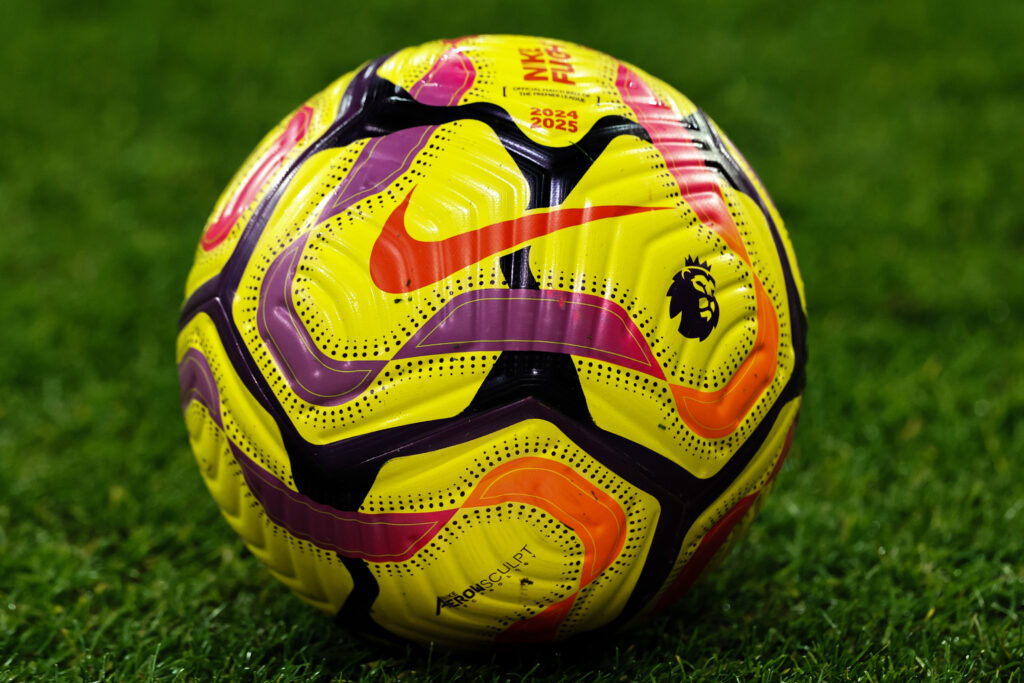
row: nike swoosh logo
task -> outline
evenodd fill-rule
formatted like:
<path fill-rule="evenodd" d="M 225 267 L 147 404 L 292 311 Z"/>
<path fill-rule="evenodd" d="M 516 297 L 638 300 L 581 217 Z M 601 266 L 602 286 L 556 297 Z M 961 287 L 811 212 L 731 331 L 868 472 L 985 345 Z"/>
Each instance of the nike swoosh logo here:
<path fill-rule="evenodd" d="M 405 216 L 415 187 L 389 216 L 371 251 L 369 267 L 372 280 L 381 290 L 391 293 L 409 292 L 437 282 L 462 269 L 487 257 L 519 246 L 533 239 L 564 229 L 604 219 L 667 209 L 671 207 L 598 206 L 575 209 L 556 209 L 538 212 L 474 229 L 437 241 L 422 241 L 410 235 L 406 227 Z"/>

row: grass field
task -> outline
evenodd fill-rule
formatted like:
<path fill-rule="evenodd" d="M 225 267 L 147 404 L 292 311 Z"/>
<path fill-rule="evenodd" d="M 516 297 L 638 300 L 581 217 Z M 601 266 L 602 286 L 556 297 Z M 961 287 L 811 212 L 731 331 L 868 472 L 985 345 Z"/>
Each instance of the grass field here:
<path fill-rule="evenodd" d="M 13 2 L 0 9 L 0 680 L 532 680 L 1022 680 L 1024 647 L 1024 221 L 1021 123 L 1024 106 L 1024 4 L 1017 2 L 706 3 L 647 5 L 600 1 L 551 7 L 545 2 L 447 4 L 392 0 L 386 3 L 320 3 L 297 10 L 284 3 L 95 3 Z M 183 283 L 203 221 L 230 174 L 267 129 L 306 96 L 371 56 L 432 38 L 478 32 L 531 32 L 576 40 L 634 62 L 679 87 L 714 117 L 757 168 L 788 222 L 808 290 L 811 358 L 806 402 L 794 449 L 765 512 L 737 551 L 667 616 L 594 651 L 473 658 L 368 644 L 306 607 L 267 574 L 221 519 L 196 470 L 180 415 L 172 346 Z"/>

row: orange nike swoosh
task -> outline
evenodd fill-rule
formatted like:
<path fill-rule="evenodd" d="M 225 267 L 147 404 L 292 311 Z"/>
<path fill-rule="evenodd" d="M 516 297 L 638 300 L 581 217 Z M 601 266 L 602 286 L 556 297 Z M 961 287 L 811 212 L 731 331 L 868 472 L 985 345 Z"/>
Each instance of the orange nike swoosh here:
<path fill-rule="evenodd" d="M 369 264 L 370 273 L 374 282 L 381 290 L 391 293 L 409 292 L 439 281 L 460 270 L 489 256 L 518 246 L 532 239 L 564 229 L 603 219 L 665 209 L 670 207 L 604 206 L 588 207 L 580 209 L 558 209 L 543 211 L 488 225 L 437 241 L 421 241 L 411 236 L 406 229 L 405 216 L 413 191 L 412 189 L 399 206 L 390 214 L 372 249 Z"/>

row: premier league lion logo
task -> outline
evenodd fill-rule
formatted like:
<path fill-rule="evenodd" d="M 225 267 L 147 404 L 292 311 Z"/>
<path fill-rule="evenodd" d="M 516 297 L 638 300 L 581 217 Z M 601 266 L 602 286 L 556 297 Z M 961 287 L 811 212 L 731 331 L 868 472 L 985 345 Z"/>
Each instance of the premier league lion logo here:
<path fill-rule="evenodd" d="M 675 274 L 667 295 L 671 298 L 670 309 L 670 318 L 680 314 L 679 331 L 686 338 L 705 340 L 716 327 L 719 319 L 719 308 L 715 295 L 716 282 L 711 273 L 709 264 L 692 257 L 686 257 L 684 270 Z"/>

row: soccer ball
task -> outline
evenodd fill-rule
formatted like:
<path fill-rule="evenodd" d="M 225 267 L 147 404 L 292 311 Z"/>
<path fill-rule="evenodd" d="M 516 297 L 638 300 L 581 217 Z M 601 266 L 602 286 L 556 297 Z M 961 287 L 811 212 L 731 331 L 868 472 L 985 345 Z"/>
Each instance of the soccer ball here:
<path fill-rule="evenodd" d="M 403 49 L 343 76 L 290 114 L 256 148 L 213 208 L 187 281 L 176 349 L 183 411 L 200 472 L 228 521 L 271 572 L 307 602 L 362 629 L 452 647 L 552 641 L 618 629 L 662 609 L 686 591 L 717 551 L 734 540 L 758 511 L 789 446 L 804 387 L 805 323 L 803 288 L 784 224 L 756 175 L 721 130 L 683 95 L 635 67 L 579 45 L 535 37 L 475 36 Z"/>

